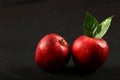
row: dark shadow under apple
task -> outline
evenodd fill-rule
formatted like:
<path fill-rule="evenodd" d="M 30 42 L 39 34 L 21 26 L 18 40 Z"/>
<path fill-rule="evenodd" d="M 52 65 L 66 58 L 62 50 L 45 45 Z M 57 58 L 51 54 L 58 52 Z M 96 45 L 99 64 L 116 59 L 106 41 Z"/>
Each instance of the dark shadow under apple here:
<path fill-rule="evenodd" d="M 63 68 L 58 70 L 50 71 L 44 71 L 46 72 L 54 74 L 63 75 L 79 75 L 80 76 L 91 75 L 97 71 L 85 71 L 81 70 L 78 68 L 74 66 L 67 66 Z"/>
<path fill-rule="evenodd" d="M 11 75 L 15 75 L 19 77 L 15 77 L 15 78 L 22 79 L 31 79 L 29 80 L 34 79 L 41 79 L 48 80 L 48 79 L 50 80 L 54 80 L 54 76 L 55 78 L 55 80 L 60 80 L 62 79 L 64 80 L 64 76 L 65 77 L 70 80 L 73 80 L 70 78 L 75 77 L 77 77 L 79 79 L 84 78 L 84 80 L 87 80 L 89 78 L 93 80 L 97 78 L 98 80 L 103 79 L 107 79 L 111 78 L 108 76 L 112 76 L 112 78 L 116 78 L 120 76 L 119 73 L 120 75 L 120 69 L 117 65 L 117 67 L 103 67 L 99 69 L 95 72 L 90 73 L 88 72 L 82 72 L 78 70 L 75 66 L 67 66 L 64 68 L 60 70 L 51 72 L 46 72 L 41 69 L 38 67 L 32 66 L 34 67 L 26 66 L 22 66 L 24 67 L 9 68 L 9 74 L 5 75 L 4 76 L 8 77 L 14 80 L 14 77 L 15 76 L 9 76 Z"/>

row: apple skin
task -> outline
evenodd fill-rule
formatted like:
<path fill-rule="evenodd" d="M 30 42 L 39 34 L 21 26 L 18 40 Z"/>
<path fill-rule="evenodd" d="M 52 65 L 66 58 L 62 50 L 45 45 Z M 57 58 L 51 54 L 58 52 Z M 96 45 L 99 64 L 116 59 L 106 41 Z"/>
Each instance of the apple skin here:
<path fill-rule="evenodd" d="M 79 70 L 83 71 L 84 72 L 93 72 L 95 71 L 103 65 L 107 58 L 109 53 L 109 48 L 107 43 L 103 38 L 99 39 L 92 38 L 90 37 L 85 36 L 87 35 L 83 35 L 79 37 L 74 41 L 74 42 L 72 46 L 72 55 L 74 63 L 75 63 Z"/>
<path fill-rule="evenodd" d="M 57 34 L 53 33 L 48 33 L 50 34 L 45 35 L 39 42 L 36 48 L 35 57 L 35 61 L 37 65 L 45 71 L 55 71 L 62 68 L 67 64 L 69 60 L 71 55 L 70 53 L 70 51 L 71 53 L 70 48 L 68 44 L 64 38 Z"/>

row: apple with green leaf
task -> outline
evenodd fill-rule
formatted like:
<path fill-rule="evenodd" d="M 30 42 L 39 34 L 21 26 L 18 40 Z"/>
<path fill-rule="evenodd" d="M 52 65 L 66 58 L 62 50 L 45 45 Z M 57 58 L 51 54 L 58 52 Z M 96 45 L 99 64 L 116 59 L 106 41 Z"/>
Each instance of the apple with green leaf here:
<path fill-rule="evenodd" d="M 84 35 L 83 35 L 79 37 L 73 42 L 72 49 L 72 54 L 73 60 L 77 67 L 82 71 L 88 71 L 86 72 L 91 71 L 89 72 L 94 71 L 95 71 L 102 66 L 108 57 L 109 51 L 109 47 L 107 43 L 102 37 L 104 36 L 108 29 L 111 23 L 113 16 L 110 17 L 106 19 L 100 23 L 98 22 L 96 18 L 91 15 L 91 14 L 87 12 L 86 17 L 85 15 L 84 23 L 83 28 L 84 26 L 83 32 L 84 30 Z"/>

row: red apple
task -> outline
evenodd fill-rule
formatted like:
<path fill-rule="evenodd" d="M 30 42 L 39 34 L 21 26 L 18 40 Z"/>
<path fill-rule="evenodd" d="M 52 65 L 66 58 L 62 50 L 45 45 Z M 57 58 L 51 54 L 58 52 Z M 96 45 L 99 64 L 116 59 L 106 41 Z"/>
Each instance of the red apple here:
<path fill-rule="evenodd" d="M 36 48 L 35 56 L 35 60 L 36 64 L 44 70 L 47 71 L 52 71 L 60 69 L 65 66 L 68 62 L 70 58 L 70 49 L 68 44 L 64 38 L 57 34 L 51 33 L 52 34 L 48 34 L 41 39 L 38 44 Z"/>
<path fill-rule="evenodd" d="M 104 39 L 100 38 L 102 39 L 96 39 L 88 37 L 84 35 L 79 37 L 74 41 L 72 48 L 73 53 L 72 55 L 74 59 L 75 64 L 78 66 L 79 66 L 80 69 L 86 71 L 93 71 L 99 68 L 104 63 L 108 56 L 109 49 L 107 43 Z"/>
<path fill-rule="evenodd" d="M 87 14 L 84 21 L 84 35 L 81 36 L 77 38 L 74 42 L 72 46 L 72 56 L 74 61 L 76 65 L 81 71 L 86 71 L 84 72 L 88 71 L 89 72 L 94 71 L 101 67 L 104 63 L 106 60 L 108 56 L 109 50 L 107 42 L 102 38 L 104 34 L 105 34 L 107 30 L 110 25 L 110 24 L 112 17 L 110 17 L 106 19 L 101 23 L 99 24 L 98 22 L 91 14 L 87 13 Z"/>

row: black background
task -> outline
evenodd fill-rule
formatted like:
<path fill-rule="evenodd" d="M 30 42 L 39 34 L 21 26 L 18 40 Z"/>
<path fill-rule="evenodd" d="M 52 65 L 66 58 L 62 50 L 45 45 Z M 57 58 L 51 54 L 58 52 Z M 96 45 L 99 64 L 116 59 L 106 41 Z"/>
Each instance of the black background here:
<path fill-rule="evenodd" d="M 6 3 L 5 1 L 1 2 L 0 7 L 0 80 L 10 79 L 19 80 L 72 80 L 89 80 L 87 79 L 94 80 L 104 80 L 108 79 L 111 80 L 115 80 L 120 79 L 120 41 L 120 29 L 120 1 L 118 0 L 32 0 L 19 0 L 15 2 L 6 0 Z M 93 74 L 85 75 L 80 74 L 76 72 L 76 68 L 72 60 L 72 58 L 65 69 L 59 73 L 51 73 L 45 72 L 42 70 L 35 64 L 34 59 L 34 55 L 36 46 L 39 40 L 45 35 L 52 32 L 53 33 L 57 33 L 64 37 L 68 42 L 71 46 L 73 41 L 79 36 L 82 35 L 83 20 L 85 15 L 87 11 L 88 11 L 100 21 L 101 21 L 108 17 L 112 15 L 116 15 L 115 16 L 107 33 L 104 37 L 104 39 L 108 42 L 110 49 L 110 51 L 108 59 L 102 67 L 94 73 Z"/>

